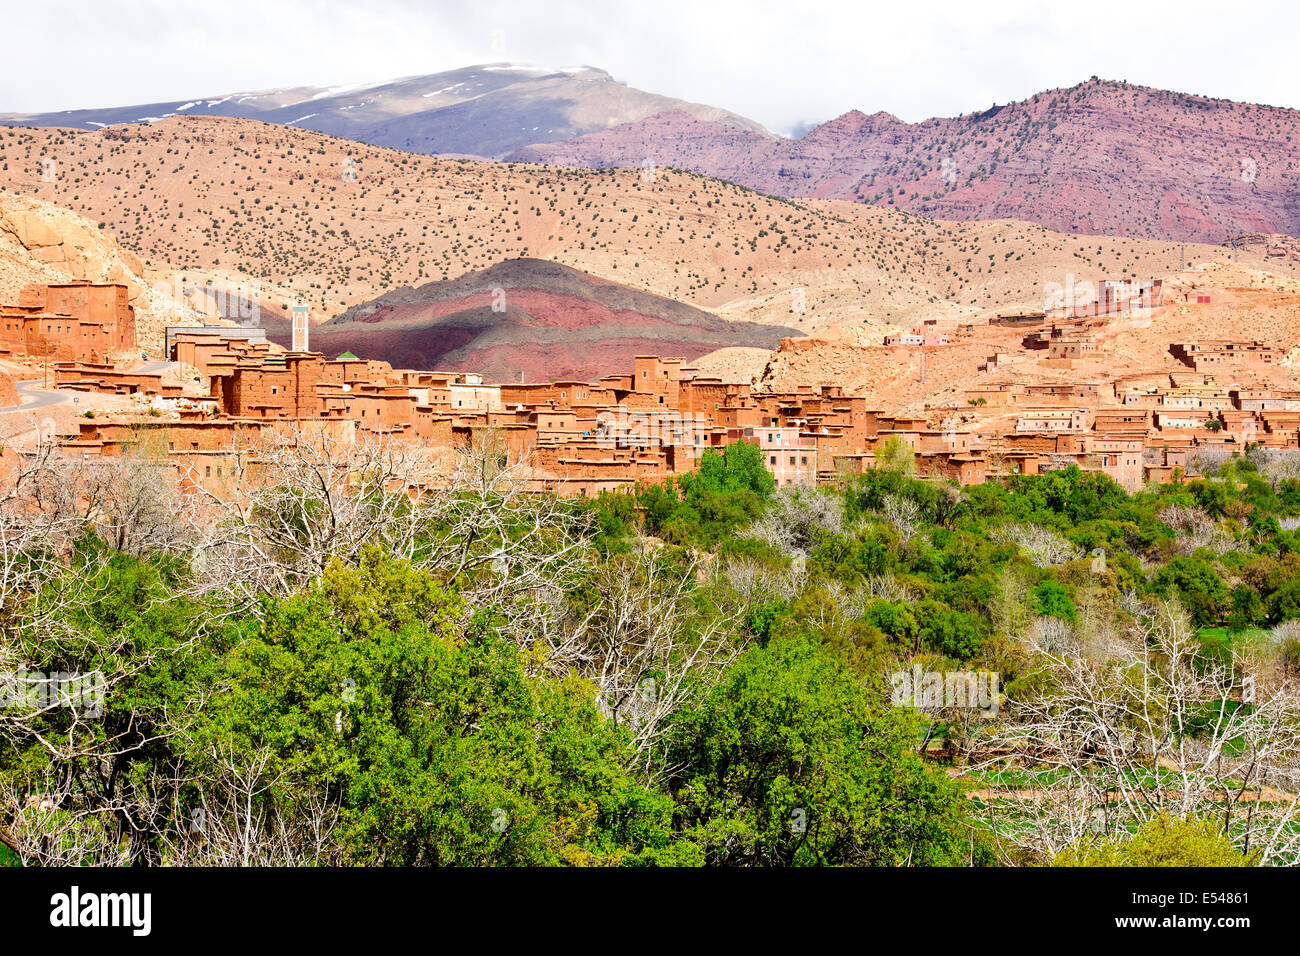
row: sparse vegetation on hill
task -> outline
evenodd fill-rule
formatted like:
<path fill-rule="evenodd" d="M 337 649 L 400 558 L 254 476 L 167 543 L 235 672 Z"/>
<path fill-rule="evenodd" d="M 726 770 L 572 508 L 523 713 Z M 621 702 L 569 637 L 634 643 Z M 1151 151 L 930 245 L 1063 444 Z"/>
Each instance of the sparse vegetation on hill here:
<path fill-rule="evenodd" d="M 1248 231 L 1300 234 L 1300 219 L 1292 202 L 1300 157 L 1300 112 L 1149 88 L 1095 78 L 1074 87 L 1041 92 L 1026 100 L 975 113 L 908 124 L 884 112 L 869 116 L 855 110 L 819 126 L 799 140 L 776 139 L 680 113 L 668 113 L 568 140 L 527 147 L 514 158 L 586 167 L 636 167 L 649 155 L 662 165 L 678 166 L 786 197 L 844 199 L 947 219 L 1020 219 L 1061 231 L 1220 243 Z"/>
<path fill-rule="evenodd" d="M 817 200 L 787 201 L 680 170 L 660 169 L 648 181 L 639 170 L 589 170 L 440 159 L 373 147 L 305 131 L 246 120 L 179 117 L 152 124 L 88 132 L 0 127 L 0 186 L 33 194 L 90 218 L 156 269 L 225 270 L 306 295 L 318 317 L 330 317 L 396 287 L 455 277 L 518 256 L 548 259 L 721 314 L 813 331 L 835 324 L 909 320 L 920 312 L 954 314 L 1013 301 L 1041 302 L 1045 284 L 1092 272 L 1144 276 L 1173 271 L 1183 252 L 1173 243 L 1057 235 L 1026 223 L 943 223 L 892 210 Z M 55 158 L 60 172 L 54 182 L 41 181 L 42 158 Z M 1207 258 L 1210 247 L 1187 247 L 1187 257 Z"/>

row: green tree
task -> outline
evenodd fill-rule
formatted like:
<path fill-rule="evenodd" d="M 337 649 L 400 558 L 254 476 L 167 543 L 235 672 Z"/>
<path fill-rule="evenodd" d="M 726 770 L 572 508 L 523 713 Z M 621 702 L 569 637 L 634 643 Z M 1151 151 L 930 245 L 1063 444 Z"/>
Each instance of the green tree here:
<path fill-rule="evenodd" d="M 677 802 L 677 827 L 716 865 L 930 865 L 956 862 L 964 845 L 965 802 L 957 785 L 922 762 L 915 749 L 917 729 L 913 716 L 890 706 L 882 688 L 865 688 L 824 648 L 810 638 L 790 636 L 745 651 L 706 698 L 679 714 L 671 730 L 667 765 L 678 768 L 668 782 Z"/>
<path fill-rule="evenodd" d="M 1215 568 L 1199 557 L 1175 556 L 1153 577 L 1153 588 L 1162 596 L 1176 595 L 1192 615 L 1198 626 L 1211 626 L 1221 621 L 1231 608 L 1227 586 Z"/>
<path fill-rule="evenodd" d="M 515 645 L 498 634 L 486 614 L 477 613 L 466 627 L 466 603 L 427 574 L 372 549 L 355 569 L 332 564 L 320 583 L 299 595 L 268 605 L 262 632 L 236 649 L 228 658 L 223 693 L 213 702 L 195 747 L 195 759 L 226 741 L 235 754 L 271 753 L 267 777 L 279 780 L 281 804 L 325 787 L 341 806 L 340 838 L 346 863 L 438 865 L 691 862 L 692 847 L 673 844 L 669 827 L 671 805 L 665 795 L 645 789 L 624 770 L 628 741 L 598 710 L 592 685 L 577 678 L 530 677 Z"/>
<path fill-rule="evenodd" d="M 876 448 L 875 455 L 877 467 L 908 476 L 915 473 L 915 453 L 911 446 L 898 435 L 890 435 Z"/>
<path fill-rule="evenodd" d="M 1072 621 L 1077 618 L 1077 610 L 1066 588 L 1055 580 L 1049 578 L 1042 581 L 1031 592 L 1034 613 L 1044 616 L 1050 616 Z"/>

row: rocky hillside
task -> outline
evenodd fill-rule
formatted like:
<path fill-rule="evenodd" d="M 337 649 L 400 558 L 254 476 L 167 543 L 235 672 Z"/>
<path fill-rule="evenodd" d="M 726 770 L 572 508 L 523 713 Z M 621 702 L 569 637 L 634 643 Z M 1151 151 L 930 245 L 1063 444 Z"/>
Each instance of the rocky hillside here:
<path fill-rule="evenodd" d="M 137 337 L 146 348 L 156 339 L 160 345 L 165 324 L 178 324 L 176 302 L 168 295 L 163 283 L 155 289 L 140 258 L 120 245 L 91 222 L 67 210 L 36 199 L 0 192 L 0 303 L 17 303 L 22 288 L 33 283 L 56 283 L 74 280 L 119 283 L 128 286 L 137 321 Z M 192 313 L 180 322 L 198 321 Z"/>
<path fill-rule="evenodd" d="M 1045 286 L 1103 274 L 1141 276 L 1169 273 L 1187 262 L 1223 255 L 1223 248 L 1160 241 L 1067 235 L 1017 221 L 943 222 L 889 208 L 835 200 L 774 198 L 715 179 L 672 169 L 595 170 L 444 159 L 373 147 L 308 131 L 247 120 L 177 117 L 159 122 L 90 132 L 0 127 L 0 187 L 38 196 L 96 222 L 153 269 L 173 269 L 172 277 L 243 276 L 260 283 L 263 300 L 276 288 L 308 297 L 314 317 L 331 317 L 395 288 L 473 273 L 507 259 L 526 257 L 553 260 L 607 280 L 681 301 L 726 318 L 818 331 L 830 325 L 877 326 L 1022 303 L 1041 307 Z M 52 158 L 58 166 L 54 182 L 41 180 L 42 162 Z M 349 158 L 359 173 L 354 182 L 339 175 Z M 1264 253 L 1254 250 L 1241 255 L 1264 265 Z"/>
<path fill-rule="evenodd" d="M 163 263 L 147 264 L 90 220 L 67 209 L 33 197 L 0 191 L 0 303 L 17 303 L 22 289 L 32 283 L 56 283 L 80 280 L 125 284 L 130 291 L 130 302 L 135 310 L 137 342 L 141 349 L 154 355 L 160 354 L 166 325 L 199 325 L 205 322 L 252 317 L 255 311 L 277 315 L 292 296 L 270 283 L 255 282 L 228 270 L 190 270 L 187 274 Z M 234 306 L 226 313 L 227 302 Z"/>
<path fill-rule="evenodd" d="M 498 63 L 359 86 L 268 90 L 207 96 L 183 101 L 43 114 L 0 114 L 0 123 L 33 126 L 53 126 L 92 130 L 111 125 L 153 122 L 173 116 L 225 116 L 284 124 L 372 144 L 431 154 L 458 154 L 497 158 L 528 144 L 568 139 L 670 110 L 745 130 L 762 138 L 770 136 L 760 124 L 723 110 L 629 88 L 602 70 L 586 67 L 555 70 Z"/>
<path fill-rule="evenodd" d="M 675 111 L 565 142 L 536 145 L 513 153 L 511 159 L 596 168 L 654 165 L 688 169 L 781 196 L 835 198 L 895 207 L 939 218 L 964 220 L 1009 218 L 1032 221 L 1061 232 L 1160 238 L 1219 243 L 1242 233 L 1300 234 L 1300 111 L 1240 103 L 1093 79 L 1076 87 L 1039 93 L 1028 100 L 962 116 L 908 124 L 888 114 L 851 112 L 817 127 L 800 139 L 771 139 Z"/>
<path fill-rule="evenodd" d="M 312 329 L 310 347 L 332 358 L 348 350 L 361 357 L 386 360 L 396 366 L 477 371 L 489 381 L 541 381 L 566 378 L 590 380 L 614 370 L 628 368 L 637 354 L 659 354 L 693 359 L 718 349 L 743 346 L 771 349 L 795 330 L 768 325 L 728 321 L 676 301 L 611 282 L 553 262 L 525 258 L 507 261 L 456 279 L 397 289 Z M 288 345 L 288 331 L 278 322 L 271 332 L 272 340 Z"/>

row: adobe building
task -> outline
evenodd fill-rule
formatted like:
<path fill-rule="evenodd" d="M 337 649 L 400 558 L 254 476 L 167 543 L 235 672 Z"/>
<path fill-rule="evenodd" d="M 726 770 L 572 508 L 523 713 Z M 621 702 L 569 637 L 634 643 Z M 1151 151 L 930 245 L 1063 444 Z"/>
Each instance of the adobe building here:
<path fill-rule="evenodd" d="M 1281 350 L 1269 347 L 1257 342 L 1241 342 L 1221 340 L 1171 344 L 1169 351 L 1174 357 L 1196 371 L 1210 371 L 1221 368 L 1238 369 L 1251 366 L 1270 366 L 1280 364 L 1283 357 Z"/>
<path fill-rule="evenodd" d="M 400 369 L 347 353 L 332 361 L 315 352 L 284 352 L 254 330 L 198 327 L 169 329 L 169 354 L 208 378 L 207 400 L 173 406 L 180 420 L 166 423 L 168 447 L 188 481 L 207 487 L 230 481 L 238 444 L 279 425 L 336 430 L 353 441 L 369 435 L 411 443 L 438 463 L 445 480 L 457 449 L 490 435 L 520 467 L 527 489 L 585 496 L 640 483 L 660 483 L 693 470 L 704 452 L 738 441 L 754 443 L 780 489 L 838 481 L 876 466 L 875 451 L 892 435 L 914 450 L 918 475 L 970 484 L 1009 474 L 1036 474 L 1067 467 L 1104 472 L 1130 491 L 1145 481 L 1187 473 L 1186 458 L 1200 447 L 1295 447 L 1300 440 L 1300 392 L 1234 383 L 1226 388 L 1197 366 L 1247 366 L 1279 360 L 1277 351 L 1254 343 L 1195 342 L 1170 349 L 1191 369 L 1162 376 L 1138 375 L 1116 381 L 1001 382 L 968 389 L 949 407 L 926 410 L 925 416 L 886 415 L 837 386 L 804 383 L 780 392 L 703 375 L 680 359 L 638 355 L 629 371 L 606 375 L 598 380 L 488 385 L 475 373 Z M 11 336 L 19 319 L 43 315 L 66 340 L 73 318 L 48 309 L 73 309 L 119 336 L 126 293 L 79 284 L 42 289 L 8 310 Z M 55 380 L 62 389 L 180 398 L 180 386 L 163 386 L 161 374 L 119 371 L 97 356 L 58 363 Z M 1065 365 L 1096 348 L 1085 323 L 1048 324 L 1041 315 L 1007 320 L 1010 329 L 1036 325 L 1029 338 Z M 124 440 L 107 425 L 82 428 L 63 442 L 68 450 L 109 455 L 119 453 Z M 993 412 L 981 418 L 986 434 L 970 427 L 945 427 L 962 402 Z M 1158 302 L 1155 287 L 1137 294 Z M 913 331 L 938 334 L 937 324 Z"/>
<path fill-rule="evenodd" d="M 27 286 L 16 305 L 0 305 L 0 346 L 7 352 L 62 361 L 104 362 L 109 356 L 133 351 L 135 347 L 135 318 L 127 287 L 119 284 L 99 284 L 86 282 Z"/>

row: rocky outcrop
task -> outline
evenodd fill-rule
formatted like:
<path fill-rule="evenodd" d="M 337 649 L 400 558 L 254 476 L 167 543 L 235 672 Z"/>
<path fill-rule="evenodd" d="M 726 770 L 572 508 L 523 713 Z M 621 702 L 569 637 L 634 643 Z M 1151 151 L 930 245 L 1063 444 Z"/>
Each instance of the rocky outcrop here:
<path fill-rule="evenodd" d="M 11 377 L 4 371 L 0 369 L 0 408 L 6 408 L 18 405 L 20 401 L 20 397 L 16 389 L 15 384 Z"/>
<path fill-rule="evenodd" d="M 0 192 L 0 303 L 19 303 L 23 298 L 23 290 L 32 285 L 59 283 L 77 280 L 126 285 L 135 312 L 137 345 L 155 355 L 161 350 L 165 325 L 201 324 L 206 317 L 175 291 L 180 285 L 165 272 L 154 273 L 147 269 L 139 257 L 119 244 L 90 221 L 66 209 L 30 197 Z"/>
<path fill-rule="evenodd" d="M 0 292 L 7 301 L 16 301 L 21 288 L 33 282 L 83 280 L 124 284 L 132 289 L 133 298 L 144 292 L 143 263 L 85 219 L 61 208 L 30 198 L 0 193 Z"/>

